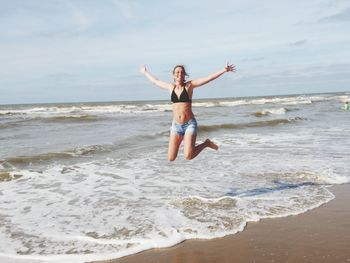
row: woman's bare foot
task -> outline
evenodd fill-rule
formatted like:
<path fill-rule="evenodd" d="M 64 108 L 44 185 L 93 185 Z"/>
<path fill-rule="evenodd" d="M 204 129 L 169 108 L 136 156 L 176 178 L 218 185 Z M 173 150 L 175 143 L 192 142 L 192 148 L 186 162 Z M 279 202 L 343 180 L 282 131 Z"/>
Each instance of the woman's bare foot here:
<path fill-rule="evenodd" d="M 207 144 L 207 147 L 212 148 L 210 149 L 218 150 L 219 146 L 218 148 L 218 145 L 211 141 L 210 139 L 206 139 L 205 143 Z"/>

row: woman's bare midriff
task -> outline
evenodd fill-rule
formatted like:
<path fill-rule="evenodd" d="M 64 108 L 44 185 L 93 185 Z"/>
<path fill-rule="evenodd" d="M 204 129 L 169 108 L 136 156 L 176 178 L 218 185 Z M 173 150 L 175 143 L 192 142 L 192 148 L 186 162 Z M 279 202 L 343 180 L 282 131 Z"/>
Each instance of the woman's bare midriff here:
<path fill-rule="evenodd" d="M 173 117 L 176 123 L 182 124 L 187 122 L 193 118 L 194 118 L 194 115 L 192 111 L 192 104 L 189 102 L 181 102 L 177 103 L 173 103 Z"/>

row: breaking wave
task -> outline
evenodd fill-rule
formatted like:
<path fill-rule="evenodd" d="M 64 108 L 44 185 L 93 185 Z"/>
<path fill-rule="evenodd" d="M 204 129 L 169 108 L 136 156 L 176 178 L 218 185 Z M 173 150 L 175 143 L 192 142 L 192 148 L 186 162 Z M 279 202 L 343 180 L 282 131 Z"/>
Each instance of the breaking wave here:
<path fill-rule="evenodd" d="M 290 110 L 286 108 L 273 108 L 269 109 L 265 109 L 261 111 L 255 112 L 253 115 L 257 117 L 260 117 L 268 115 L 282 115 L 286 114 Z"/>

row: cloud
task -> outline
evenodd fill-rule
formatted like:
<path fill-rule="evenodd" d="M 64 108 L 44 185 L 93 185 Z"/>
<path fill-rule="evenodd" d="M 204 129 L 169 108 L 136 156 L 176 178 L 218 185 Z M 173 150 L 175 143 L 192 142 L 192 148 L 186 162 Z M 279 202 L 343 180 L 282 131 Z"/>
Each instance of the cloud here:
<path fill-rule="evenodd" d="M 303 39 L 305 40 L 301 40 L 294 42 L 290 43 L 291 46 L 301 46 L 307 44 L 307 40 Z"/>
<path fill-rule="evenodd" d="M 335 14 L 328 16 L 326 16 L 320 19 L 319 22 L 323 23 L 340 22 L 349 22 L 350 20 L 350 8 L 347 8 Z"/>

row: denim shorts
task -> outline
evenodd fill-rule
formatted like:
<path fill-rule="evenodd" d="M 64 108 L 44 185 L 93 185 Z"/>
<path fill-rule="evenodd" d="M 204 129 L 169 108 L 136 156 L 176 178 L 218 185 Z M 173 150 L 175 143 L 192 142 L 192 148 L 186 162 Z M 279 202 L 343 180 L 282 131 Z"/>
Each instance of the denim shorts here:
<path fill-rule="evenodd" d="M 176 123 L 174 119 L 172 123 L 171 130 L 170 128 L 171 133 L 175 133 L 184 137 L 185 133 L 189 133 L 196 134 L 197 132 L 197 122 L 195 118 L 194 118 L 190 120 L 189 121 L 182 124 Z"/>

